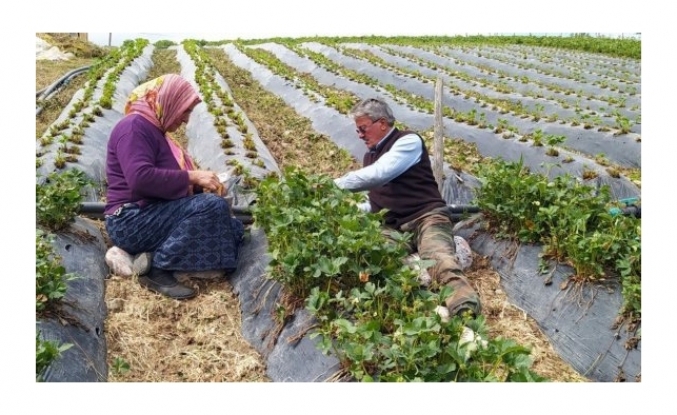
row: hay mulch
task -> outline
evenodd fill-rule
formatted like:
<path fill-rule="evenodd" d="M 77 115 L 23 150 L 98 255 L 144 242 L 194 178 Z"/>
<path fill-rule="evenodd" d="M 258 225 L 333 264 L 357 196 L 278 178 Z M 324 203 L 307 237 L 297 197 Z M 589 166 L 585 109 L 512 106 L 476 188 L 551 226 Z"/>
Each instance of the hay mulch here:
<path fill-rule="evenodd" d="M 106 281 L 106 301 L 109 311 L 106 326 L 110 372 L 109 381 L 165 382 L 170 381 L 213 382 L 267 382 L 271 380 L 265 375 L 265 364 L 260 355 L 241 335 L 241 316 L 238 299 L 227 281 L 209 281 L 190 279 L 190 285 L 199 290 L 199 297 L 186 301 L 173 300 L 151 292 L 139 286 L 135 278 L 112 276 Z M 480 295 L 490 336 L 510 338 L 532 350 L 533 371 L 554 382 L 583 382 L 588 381 L 559 357 L 534 320 L 522 310 L 510 303 L 500 286 L 500 277 L 488 264 L 488 259 L 475 255 L 474 262 L 467 274 Z M 117 370 L 116 359 L 129 363 L 129 371 Z"/>
<path fill-rule="evenodd" d="M 228 281 L 205 281 L 192 279 L 188 284 L 198 290 L 199 296 L 191 300 L 178 301 L 153 293 L 139 285 L 135 277 L 111 276 L 106 282 L 106 301 L 109 313 L 106 324 L 106 332 L 108 348 L 109 381 L 162 382 L 266 382 L 265 367 L 261 357 L 242 336 L 239 302 Z M 115 360 L 124 361 L 129 365 L 129 370 L 120 369 Z"/>
<path fill-rule="evenodd" d="M 577 372 L 557 354 L 547 338 L 540 330 L 535 320 L 527 315 L 524 311 L 510 302 L 500 285 L 500 276 L 491 266 L 487 258 L 474 254 L 473 264 L 466 274 L 480 296 L 483 308 L 482 312 L 486 320 L 491 338 L 501 337 L 515 340 L 519 344 L 530 348 L 533 365 L 532 370 L 538 374 L 554 382 L 588 382 L 586 378 Z"/>

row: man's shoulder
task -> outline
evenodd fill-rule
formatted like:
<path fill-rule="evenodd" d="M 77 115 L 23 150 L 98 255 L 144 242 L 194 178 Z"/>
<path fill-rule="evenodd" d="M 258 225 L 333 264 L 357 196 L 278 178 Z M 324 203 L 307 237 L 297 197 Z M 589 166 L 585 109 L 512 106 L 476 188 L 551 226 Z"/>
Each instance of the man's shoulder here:
<path fill-rule="evenodd" d="M 400 136 L 413 135 L 420 136 L 416 131 L 408 130 L 398 130 Z"/>
<path fill-rule="evenodd" d="M 423 144 L 423 138 L 417 133 L 413 131 L 401 131 L 395 140 L 395 144 L 410 143 L 419 143 Z"/>
<path fill-rule="evenodd" d="M 405 139 L 412 140 L 416 138 L 420 139 L 421 141 L 423 140 L 421 135 L 415 131 L 409 130 L 399 130 L 398 133 L 398 140 Z"/>

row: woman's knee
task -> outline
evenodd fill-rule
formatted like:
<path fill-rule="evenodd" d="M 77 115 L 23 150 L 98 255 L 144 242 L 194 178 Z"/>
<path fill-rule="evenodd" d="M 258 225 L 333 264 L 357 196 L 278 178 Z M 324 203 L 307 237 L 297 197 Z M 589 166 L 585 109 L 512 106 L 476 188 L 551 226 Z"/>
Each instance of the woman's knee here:
<path fill-rule="evenodd" d="M 227 201 L 223 197 L 210 193 L 203 193 L 201 194 L 195 195 L 198 206 L 199 213 L 210 213 L 215 215 L 213 216 L 230 215 L 230 208 Z"/>

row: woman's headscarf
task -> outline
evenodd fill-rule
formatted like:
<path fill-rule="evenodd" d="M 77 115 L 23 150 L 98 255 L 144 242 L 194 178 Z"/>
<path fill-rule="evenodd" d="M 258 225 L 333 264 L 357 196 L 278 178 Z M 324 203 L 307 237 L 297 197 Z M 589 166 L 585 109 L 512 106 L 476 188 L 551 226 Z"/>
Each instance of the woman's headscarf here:
<path fill-rule="evenodd" d="M 200 97 L 190 83 L 179 75 L 173 74 L 166 74 L 142 84 L 135 88 L 130 95 L 125 106 L 125 114 L 140 114 L 163 132 L 180 167 L 185 170 L 192 170 L 194 165 L 190 157 L 181 146 L 167 131 L 167 127 L 176 122 L 190 106 L 201 101 Z"/>

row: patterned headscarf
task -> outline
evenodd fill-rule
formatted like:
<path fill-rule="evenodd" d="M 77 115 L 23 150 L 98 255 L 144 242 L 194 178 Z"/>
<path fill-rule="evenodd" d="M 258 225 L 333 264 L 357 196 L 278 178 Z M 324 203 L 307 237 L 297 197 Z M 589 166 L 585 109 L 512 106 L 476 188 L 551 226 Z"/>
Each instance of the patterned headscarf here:
<path fill-rule="evenodd" d="M 199 95 L 188 81 L 176 74 L 167 74 L 141 84 L 132 91 L 125 106 L 125 114 L 140 114 L 163 132 L 180 167 L 185 170 L 191 170 L 195 167 L 191 158 L 181 146 L 167 131 L 167 127 L 173 124 L 191 105 L 201 102 Z"/>

